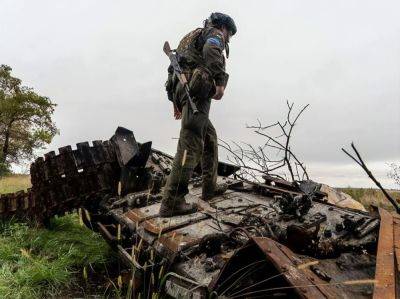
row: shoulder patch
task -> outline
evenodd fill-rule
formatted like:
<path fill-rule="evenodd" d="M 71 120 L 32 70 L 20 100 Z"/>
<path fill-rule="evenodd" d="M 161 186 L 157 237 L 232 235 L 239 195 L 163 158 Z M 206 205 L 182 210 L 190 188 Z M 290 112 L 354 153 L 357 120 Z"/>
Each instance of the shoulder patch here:
<path fill-rule="evenodd" d="M 208 44 L 216 46 L 223 49 L 223 44 L 220 38 L 216 37 L 211 37 L 207 39 L 206 43 L 208 43 Z"/>

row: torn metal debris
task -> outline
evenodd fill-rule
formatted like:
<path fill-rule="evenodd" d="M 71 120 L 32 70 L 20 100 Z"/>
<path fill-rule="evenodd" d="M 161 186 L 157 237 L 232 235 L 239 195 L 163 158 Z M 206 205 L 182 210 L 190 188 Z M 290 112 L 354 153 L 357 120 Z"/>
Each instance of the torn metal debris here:
<path fill-rule="evenodd" d="M 60 148 L 58 154 L 51 152 L 36 160 L 31 166 L 32 187 L 28 192 L 0 195 L 0 215 L 3 219 L 16 218 L 46 222 L 55 215 L 62 215 L 80 208 L 88 211 L 81 216 L 88 227 L 101 233 L 129 268 L 133 268 L 133 282 L 136 293 L 143 291 L 167 294 L 175 298 L 261 298 L 279 296 L 286 298 L 399 298 L 400 217 L 383 210 L 372 213 L 337 206 L 327 202 L 327 194 L 321 191 L 314 182 L 306 181 L 295 184 L 265 176 L 265 183 L 250 183 L 235 178 L 236 166 L 220 162 L 218 169 L 219 182 L 228 184 L 228 191 L 208 202 L 201 200 L 201 169 L 197 168 L 191 182 L 187 202 L 197 202 L 201 210 L 193 214 L 162 219 L 158 214 L 163 186 L 172 166 L 172 157 L 151 147 L 151 143 L 138 143 L 131 131 L 119 127 L 110 141 L 80 142 L 74 150 L 71 146 Z"/>

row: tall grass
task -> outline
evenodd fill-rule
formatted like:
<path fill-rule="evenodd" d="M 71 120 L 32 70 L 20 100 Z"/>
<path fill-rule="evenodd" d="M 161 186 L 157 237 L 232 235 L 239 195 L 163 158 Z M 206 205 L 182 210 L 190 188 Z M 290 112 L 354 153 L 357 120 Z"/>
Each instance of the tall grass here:
<path fill-rule="evenodd" d="M 0 298 L 39 298 L 56 296 L 67 289 L 75 287 L 81 279 L 82 268 L 99 269 L 104 268 L 104 264 L 112 258 L 110 248 L 101 237 L 84 227 L 80 226 L 76 215 L 68 215 L 51 221 L 51 230 L 40 228 L 33 228 L 21 223 L 2 223 L 0 229 Z"/>
<path fill-rule="evenodd" d="M 15 192 L 21 190 L 26 190 L 26 189 L 31 187 L 30 176 L 28 175 L 19 175 L 16 174 L 7 176 L 0 178 L 0 194 L 6 193 L 10 193 Z"/>
<path fill-rule="evenodd" d="M 345 188 L 339 188 L 339 190 L 350 195 L 354 199 L 358 201 L 362 204 L 368 209 L 372 205 L 384 208 L 391 211 L 395 209 L 393 207 L 390 203 L 381 190 L 377 189 L 369 188 L 354 188 L 349 187 Z M 393 191 L 388 191 L 391 196 L 400 203 L 400 191 L 395 191 L 391 190 Z"/>

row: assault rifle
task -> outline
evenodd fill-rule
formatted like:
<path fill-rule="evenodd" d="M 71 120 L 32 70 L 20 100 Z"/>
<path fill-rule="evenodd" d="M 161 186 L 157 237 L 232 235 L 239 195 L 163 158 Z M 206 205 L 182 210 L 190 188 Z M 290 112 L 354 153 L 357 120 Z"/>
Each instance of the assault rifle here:
<path fill-rule="evenodd" d="M 178 62 L 177 55 L 175 51 L 171 50 L 168 40 L 164 44 L 163 49 L 164 53 L 169 57 L 171 65 L 174 71 L 174 72 L 183 86 L 185 90 L 186 94 L 188 98 L 189 104 L 193 113 L 193 114 L 197 114 L 198 110 L 196 104 L 194 103 L 192 98 L 190 94 L 190 91 L 186 77 L 183 72 Z"/>

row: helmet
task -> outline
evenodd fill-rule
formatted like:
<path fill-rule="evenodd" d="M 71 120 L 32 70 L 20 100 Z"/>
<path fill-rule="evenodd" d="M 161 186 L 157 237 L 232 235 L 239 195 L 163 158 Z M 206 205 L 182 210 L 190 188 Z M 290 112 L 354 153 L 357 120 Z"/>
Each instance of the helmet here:
<path fill-rule="evenodd" d="M 229 15 L 217 12 L 213 12 L 210 16 L 206 22 L 207 23 L 217 27 L 222 27 L 222 26 L 226 27 L 227 30 L 230 31 L 231 35 L 233 35 L 237 32 L 237 28 L 234 21 Z"/>

